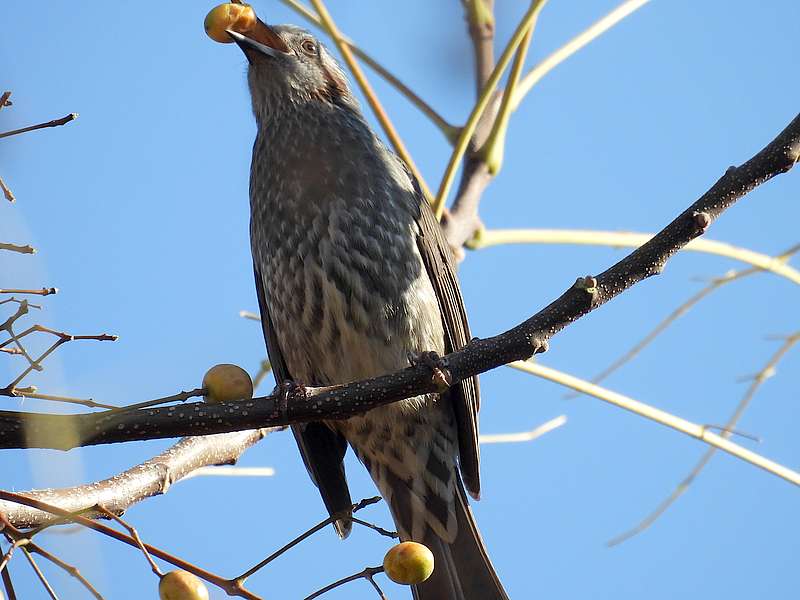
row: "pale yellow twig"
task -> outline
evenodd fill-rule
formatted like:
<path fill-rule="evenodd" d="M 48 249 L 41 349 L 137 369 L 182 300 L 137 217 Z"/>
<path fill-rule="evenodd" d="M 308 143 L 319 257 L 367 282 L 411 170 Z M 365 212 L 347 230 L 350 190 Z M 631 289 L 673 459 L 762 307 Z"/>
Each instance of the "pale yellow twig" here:
<path fill-rule="evenodd" d="M 681 496 L 687 491 L 689 487 L 709 462 L 716 452 L 717 448 L 711 446 L 704 454 L 695 466 L 670 494 L 648 515 L 634 527 L 626 531 L 607 542 L 607 546 L 615 546 L 646 530 Z M 775 374 L 775 368 L 784 355 L 800 340 L 800 331 L 784 339 L 784 343 L 773 355 L 759 373 L 755 377 L 723 429 L 721 436 L 727 439 L 732 435 L 734 429 L 759 388 L 764 382 Z"/>
<path fill-rule="evenodd" d="M 777 476 L 800 487 L 800 473 L 753 452 L 709 430 L 709 426 L 699 425 L 652 406 L 560 371 L 535 363 L 524 361 L 517 361 L 508 364 L 514 368 L 532 374 L 589 395 L 690 436 Z"/>
<path fill-rule="evenodd" d="M 349 37 L 342 35 L 340 39 L 352 49 L 353 53 L 366 63 L 377 73 L 402 94 L 435 124 L 449 140 L 453 141 L 458 132 L 458 128 L 450 124 L 427 103 L 399 79 L 353 42 Z M 324 29 L 322 21 L 307 7 L 296 0 L 279 0 L 285 5 L 307 20 Z"/>
<path fill-rule="evenodd" d="M 626 0 L 602 18 L 552 53 L 531 69 L 523 78 L 515 92 L 512 101 L 512 110 L 516 110 L 519 104 L 534 85 L 559 64 L 605 32 L 626 17 L 648 2 L 650 0 Z"/>
<path fill-rule="evenodd" d="M 481 156 L 486 164 L 491 175 L 497 175 L 501 168 L 504 155 L 506 136 L 512 110 L 512 98 L 517 87 L 533 33 L 532 25 L 525 34 L 517 50 L 503 94 L 501 104 L 489 135 L 480 151 Z"/>
<path fill-rule="evenodd" d="M 478 437 L 481 444 L 506 443 L 518 443 L 532 441 L 545 434 L 564 425 L 567 421 L 567 417 L 563 414 L 542 424 L 530 431 L 514 433 L 490 434 L 483 434 Z"/>
<path fill-rule="evenodd" d="M 617 248 L 628 247 L 636 248 L 650 240 L 654 234 L 646 233 L 582 230 L 518 229 L 482 230 L 469 244 L 470 248 L 477 249 L 506 244 L 563 244 L 608 246 Z M 734 259 L 784 277 L 796 284 L 800 284 L 800 271 L 786 264 L 788 257 L 784 256 L 774 257 L 718 241 L 702 238 L 697 238 L 688 243 L 683 250 L 712 254 Z"/>
<path fill-rule="evenodd" d="M 398 156 L 403 160 L 410 171 L 417 180 L 424 195 L 430 202 L 431 192 L 416 165 L 390 120 L 354 56 L 350 46 L 337 27 L 326 7 L 323 0 L 311 0 L 324 27 L 333 40 L 351 71 L 380 124 Z"/>
<path fill-rule="evenodd" d="M 461 131 L 441 181 L 433 206 L 437 219 L 441 220 L 444 210 L 446 200 L 455 177 L 457 169 L 468 147 L 480 119 L 489 103 L 502 75 L 528 30 L 532 28 L 546 0 L 533 0 L 508 43 L 484 87 L 466 123 Z"/>

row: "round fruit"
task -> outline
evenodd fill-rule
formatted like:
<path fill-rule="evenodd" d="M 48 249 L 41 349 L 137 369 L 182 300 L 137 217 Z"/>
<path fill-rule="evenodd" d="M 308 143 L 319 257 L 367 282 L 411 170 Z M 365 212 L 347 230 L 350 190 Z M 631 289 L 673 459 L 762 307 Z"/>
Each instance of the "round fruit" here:
<path fill-rule="evenodd" d="M 159 582 L 159 596 L 161 600 L 209 600 L 209 593 L 204 583 L 197 577 L 191 573 L 183 570 L 173 570 L 164 575 Z"/>
<path fill-rule="evenodd" d="M 225 3 L 215 7 L 209 12 L 205 18 L 204 25 L 205 30 L 208 36 L 215 41 L 222 43 L 232 43 L 233 41 L 226 31 L 229 29 L 241 33 L 245 32 L 253 26 L 257 19 L 254 11 L 250 5 L 234 3 Z"/>
<path fill-rule="evenodd" d="M 221 402 L 250 399 L 253 395 L 253 383 L 248 373 L 239 366 L 231 364 L 218 364 L 207 371 L 203 378 L 202 385 L 206 392 L 204 396 L 206 402 Z"/>
<path fill-rule="evenodd" d="M 434 569 L 434 556 L 426 546 L 415 542 L 403 542 L 391 548 L 385 555 L 383 563 L 384 569 L 388 577 L 394 582 L 407 585 L 418 584 L 429 578 Z"/>

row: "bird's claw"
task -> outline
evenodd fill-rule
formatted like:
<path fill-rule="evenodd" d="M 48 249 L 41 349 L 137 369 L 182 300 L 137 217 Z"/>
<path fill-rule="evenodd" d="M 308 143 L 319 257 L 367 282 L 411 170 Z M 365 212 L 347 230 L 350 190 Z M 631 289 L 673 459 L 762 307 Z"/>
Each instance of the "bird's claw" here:
<path fill-rule="evenodd" d="M 436 387 L 438 393 L 443 393 L 447 391 L 452 384 L 452 379 L 447 368 L 446 360 L 441 357 L 437 352 L 433 351 L 418 352 L 408 352 L 408 360 L 411 366 L 423 365 L 427 367 L 431 370 L 431 379 Z"/>
<path fill-rule="evenodd" d="M 307 386 L 290 380 L 283 382 L 276 386 L 273 392 L 277 397 L 279 412 L 284 415 L 288 413 L 288 406 L 290 402 L 296 399 L 305 398 L 307 395 Z"/>

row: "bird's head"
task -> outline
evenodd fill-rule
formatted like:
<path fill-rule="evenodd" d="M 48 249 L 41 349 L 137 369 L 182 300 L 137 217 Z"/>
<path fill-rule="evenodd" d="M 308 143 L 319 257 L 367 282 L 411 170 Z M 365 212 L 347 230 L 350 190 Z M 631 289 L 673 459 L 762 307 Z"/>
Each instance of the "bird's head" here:
<path fill-rule="evenodd" d="M 282 103 L 303 103 L 314 101 L 348 104 L 355 103 L 344 72 L 325 46 L 307 31 L 292 25 L 270 26 L 260 21 L 245 35 L 231 30 L 227 32 L 245 54 L 249 63 L 248 80 L 254 108 L 257 117 L 264 111 L 274 111 Z"/>

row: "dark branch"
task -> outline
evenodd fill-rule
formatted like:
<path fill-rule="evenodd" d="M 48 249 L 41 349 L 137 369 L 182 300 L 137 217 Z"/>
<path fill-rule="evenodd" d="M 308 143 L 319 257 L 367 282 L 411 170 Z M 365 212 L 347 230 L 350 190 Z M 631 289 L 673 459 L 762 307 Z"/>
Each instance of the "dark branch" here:
<path fill-rule="evenodd" d="M 71 415 L 55 415 L 0 411 L 0 448 L 40 447 L 65 449 L 80 446 L 137 440 L 217 433 L 327 419 L 344 419 L 390 402 L 437 390 L 429 366 L 421 364 L 373 379 L 327 388 L 295 388 L 289 396 L 273 395 L 246 401 L 217 404 L 198 403 L 140 410 Z M 764 149 L 740 167 L 732 167 L 700 198 L 648 242 L 598 276 L 581 278 L 560 297 L 528 320 L 500 335 L 486 339 L 475 339 L 464 348 L 445 357 L 445 364 L 451 381 L 455 382 L 545 350 L 549 339 L 569 324 L 613 298 L 640 281 L 661 272 L 667 260 L 691 240 L 702 234 L 721 213 L 758 185 L 792 168 L 800 156 L 800 119 L 799 115 Z"/>

